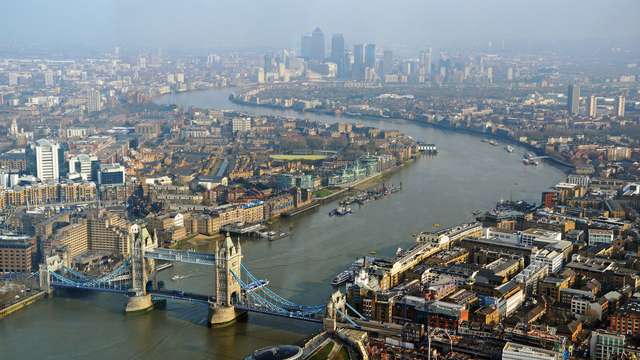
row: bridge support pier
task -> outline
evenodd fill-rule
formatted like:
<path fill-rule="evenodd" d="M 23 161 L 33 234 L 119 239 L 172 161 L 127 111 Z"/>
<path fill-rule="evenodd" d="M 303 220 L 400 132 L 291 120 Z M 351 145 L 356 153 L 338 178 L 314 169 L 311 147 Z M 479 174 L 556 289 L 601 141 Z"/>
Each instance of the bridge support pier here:
<path fill-rule="evenodd" d="M 129 297 L 125 310 L 126 313 L 141 312 L 149 310 L 154 307 L 153 306 L 151 295 L 148 294 L 144 295 L 134 295 Z"/>
<path fill-rule="evenodd" d="M 232 323 L 236 320 L 241 317 L 246 316 L 247 312 L 242 310 L 238 310 L 233 306 L 218 305 L 213 303 L 209 305 L 209 326 L 214 327 L 220 327 L 228 325 Z"/>

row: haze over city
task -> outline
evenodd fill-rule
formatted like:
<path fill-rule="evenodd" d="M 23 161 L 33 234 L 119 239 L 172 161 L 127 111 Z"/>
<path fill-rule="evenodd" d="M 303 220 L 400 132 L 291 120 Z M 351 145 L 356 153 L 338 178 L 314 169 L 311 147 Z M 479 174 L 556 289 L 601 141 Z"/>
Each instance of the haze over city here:
<path fill-rule="evenodd" d="M 12 0 L 2 4 L 0 28 L 0 359 L 476 360 L 638 360 L 640 354 L 640 0 L 547 0 L 324 0 L 145 0 Z"/>
<path fill-rule="evenodd" d="M 181 2 L 167 0 L 149 1 L 103 0 L 87 1 L 73 0 L 54 2 L 43 0 L 9 1 L 3 5 L 4 18 L 0 26 L 0 48 L 44 48 L 54 50 L 103 50 L 108 47 L 119 46 L 126 48 L 161 48 L 177 50 L 226 48 L 241 49 L 255 48 L 296 47 L 299 31 L 318 26 L 328 33 L 344 33 L 352 43 L 372 41 L 405 51 L 426 45 L 442 48 L 456 48 L 484 46 L 491 40 L 497 48 L 503 41 L 512 47 L 585 46 L 590 42 L 599 46 L 606 42 L 613 46 L 640 44 L 640 25 L 637 21 L 640 3 L 634 0 L 605 1 L 591 0 L 543 1 L 473 0 L 439 1 L 407 0 L 394 1 L 368 0 L 343 1 L 339 0 L 312 1 L 280 0 L 271 1 L 227 0 L 218 1 L 196 0 Z"/>

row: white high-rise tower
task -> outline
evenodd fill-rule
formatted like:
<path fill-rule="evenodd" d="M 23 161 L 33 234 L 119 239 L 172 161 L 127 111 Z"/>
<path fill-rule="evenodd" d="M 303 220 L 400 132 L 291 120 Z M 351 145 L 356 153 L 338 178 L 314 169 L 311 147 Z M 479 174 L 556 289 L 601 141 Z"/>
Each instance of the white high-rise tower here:
<path fill-rule="evenodd" d="M 41 139 L 36 142 L 36 157 L 37 177 L 42 181 L 50 181 L 57 182 L 59 179 L 59 163 L 58 161 L 59 145 L 52 141 L 45 139 Z"/>

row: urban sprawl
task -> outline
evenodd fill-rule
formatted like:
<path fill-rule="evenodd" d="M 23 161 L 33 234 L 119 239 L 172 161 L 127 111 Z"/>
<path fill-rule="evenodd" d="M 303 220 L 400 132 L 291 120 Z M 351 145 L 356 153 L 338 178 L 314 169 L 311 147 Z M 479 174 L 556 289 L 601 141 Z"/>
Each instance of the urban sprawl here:
<path fill-rule="evenodd" d="M 482 50 L 435 53 L 430 47 L 405 57 L 371 43 L 346 46 L 342 34 L 333 35 L 328 43 L 319 28 L 301 38 L 301 49 L 274 50 L 265 54 L 229 52 L 188 56 L 165 55 L 160 52 L 126 53 L 117 48 L 99 57 L 66 59 L 28 58 L 0 59 L 0 269 L 0 316 L 6 316 L 18 305 L 43 295 L 35 273 L 57 262 L 86 277 L 106 275 L 132 256 L 141 226 L 164 248 L 178 249 L 194 241 L 218 242 L 228 234 L 270 238 L 288 235 L 271 229 L 278 217 L 302 216 L 327 202 L 348 196 L 354 203 L 376 179 L 429 154 L 437 154 L 437 146 L 398 131 L 362 125 L 361 118 L 394 119 L 478 135 L 478 139 L 512 152 L 515 145 L 527 149 L 521 166 L 537 166 L 543 161 L 566 170 L 566 179 L 543 192 L 537 204 L 514 200 L 498 202 L 495 208 L 476 213 L 476 221 L 443 228 L 438 224 L 425 224 L 412 247 L 387 258 L 364 253 L 328 284 L 321 329 L 299 348 L 307 359 L 329 354 L 337 358 L 390 359 L 584 359 L 632 359 L 640 355 L 640 121 L 639 64 L 628 59 L 624 49 L 610 49 L 613 62 L 571 58 L 560 54 L 513 53 L 493 44 Z M 297 111 L 300 116 L 259 115 L 246 111 L 160 105 L 152 100 L 164 94 L 233 87 L 232 103 Z M 334 123 L 304 119 L 308 113 L 342 117 Z M 393 187 L 371 192 L 368 196 L 385 196 Z M 343 205 L 331 214 L 343 214 Z"/>

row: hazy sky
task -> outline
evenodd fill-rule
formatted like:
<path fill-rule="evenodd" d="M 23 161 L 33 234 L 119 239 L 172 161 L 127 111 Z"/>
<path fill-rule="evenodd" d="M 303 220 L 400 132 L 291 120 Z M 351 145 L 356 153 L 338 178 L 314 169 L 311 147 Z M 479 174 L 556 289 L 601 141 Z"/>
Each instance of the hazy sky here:
<path fill-rule="evenodd" d="M 640 40 L 640 0 L 360 0 L 57 0 L 3 0 L 0 27 L 0 46 L 20 47 L 24 46 L 71 47 L 77 46 L 102 49 L 116 45 L 126 48 L 139 47 L 178 49 L 263 46 L 270 47 L 297 46 L 301 34 L 319 26 L 324 30 L 328 43 L 331 33 L 342 32 L 349 44 L 367 41 L 404 48 L 420 47 L 428 44 L 437 47 L 461 47 L 493 41 L 497 44 L 503 40 L 510 42 L 582 41 L 595 38 L 607 40 Z"/>

